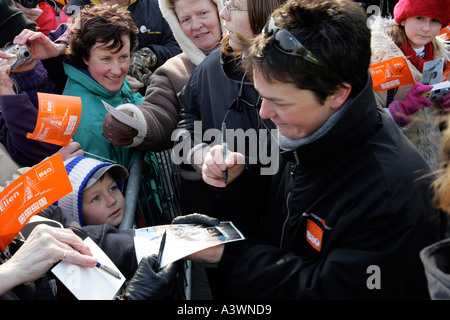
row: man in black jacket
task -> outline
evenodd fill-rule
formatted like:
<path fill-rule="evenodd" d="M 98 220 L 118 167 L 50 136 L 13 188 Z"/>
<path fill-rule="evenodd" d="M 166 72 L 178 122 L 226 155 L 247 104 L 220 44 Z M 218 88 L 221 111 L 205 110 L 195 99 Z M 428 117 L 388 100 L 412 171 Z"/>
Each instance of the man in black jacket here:
<path fill-rule="evenodd" d="M 265 235 L 260 241 L 243 241 L 216 247 L 190 256 L 193 260 L 214 263 L 226 273 L 228 285 L 236 298 L 257 299 L 428 299 L 426 281 L 418 252 L 427 245 L 439 239 L 439 213 L 433 208 L 428 167 L 416 150 L 384 112 L 377 109 L 368 68 L 370 60 L 370 32 L 367 28 L 365 12 L 352 0 L 290 0 L 275 11 L 261 34 L 254 41 L 246 53 L 246 67 L 263 99 L 259 115 L 269 118 L 278 126 L 282 159 L 279 172 L 273 179 L 269 199 Z M 247 174 L 237 160 L 241 155 L 229 152 L 224 162 L 221 146 L 214 146 L 206 157 L 203 167 L 203 179 L 212 185 L 223 186 L 221 171 L 227 169 L 229 184 L 240 174 L 240 180 Z"/>

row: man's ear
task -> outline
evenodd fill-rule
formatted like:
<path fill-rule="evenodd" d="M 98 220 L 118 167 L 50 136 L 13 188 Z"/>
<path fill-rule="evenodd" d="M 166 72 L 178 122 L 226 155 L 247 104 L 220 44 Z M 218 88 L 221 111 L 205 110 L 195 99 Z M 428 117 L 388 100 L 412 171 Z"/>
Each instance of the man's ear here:
<path fill-rule="evenodd" d="M 350 94 L 351 90 L 351 85 L 347 83 L 345 83 L 336 90 L 331 96 L 331 102 L 330 107 L 334 109 L 337 109 L 341 107 L 347 99 Z"/>

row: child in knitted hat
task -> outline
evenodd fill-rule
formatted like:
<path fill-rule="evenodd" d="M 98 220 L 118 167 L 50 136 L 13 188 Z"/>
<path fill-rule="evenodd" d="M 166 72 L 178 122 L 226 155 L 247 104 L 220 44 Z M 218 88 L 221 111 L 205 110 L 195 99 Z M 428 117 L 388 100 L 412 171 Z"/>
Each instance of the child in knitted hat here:
<path fill-rule="evenodd" d="M 59 200 L 58 205 L 64 211 L 72 214 L 75 220 L 82 226 L 89 225 L 108 224 L 117 227 L 122 220 L 125 208 L 125 200 L 122 192 L 124 181 L 128 176 L 128 172 L 126 168 L 120 165 L 107 162 L 103 162 L 87 157 L 78 156 L 64 161 L 73 189 L 73 191 Z"/>
<path fill-rule="evenodd" d="M 387 19 L 380 17 L 372 17 L 369 21 L 372 34 L 371 40 L 372 58 L 371 64 L 375 64 L 395 58 L 405 57 L 415 83 L 404 85 L 385 91 L 376 91 L 377 104 L 386 110 L 400 127 L 405 127 L 404 132 L 417 147 L 433 171 L 439 168 L 437 155 L 439 151 L 440 134 L 438 117 L 444 109 L 450 108 L 450 97 L 448 93 L 440 102 L 432 103 L 426 96 L 426 92 L 430 91 L 432 86 L 421 84 L 424 62 L 442 59 L 445 65 L 450 58 L 450 53 L 444 38 L 438 36 L 440 30 L 450 22 L 449 1 L 437 0 L 400 0 L 394 8 L 394 19 Z M 414 114 L 415 121 L 410 120 Z"/>

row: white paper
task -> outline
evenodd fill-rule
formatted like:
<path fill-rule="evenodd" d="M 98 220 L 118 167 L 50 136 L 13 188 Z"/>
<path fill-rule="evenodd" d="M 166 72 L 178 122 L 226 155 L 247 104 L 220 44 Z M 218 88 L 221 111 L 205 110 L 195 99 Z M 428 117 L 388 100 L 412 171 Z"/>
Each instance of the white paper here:
<path fill-rule="evenodd" d="M 93 240 L 88 237 L 84 241 L 89 247 L 93 256 L 97 258 L 100 263 L 113 269 L 119 273 L 121 278 L 119 279 L 103 271 L 96 267 L 90 268 L 81 267 L 64 261 L 60 262 L 51 270 L 58 278 L 74 295 L 79 300 L 112 300 L 124 282 L 125 278 L 109 258 Z"/>
<path fill-rule="evenodd" d="M 161 263 L 161 267 L 178 260 L 198 251 L 221 244 L 246 239 L 231 222 L 221 222 L 219 226 L 212 227 L 208 227 L 197 225 L 187 225 L 179 224 L 163 225 L 139 229 L 135 229 L 135 235 L 134 240 L 138 264 L 143 257 L 154 254 L 158 254 L 160 244 L 163 233 L 166 231 L 166 240 Z"/>
<path fill-rule="evenodd" d="M 108 112 L 116 119 L 121 122 L 139 131 L 144 132 L 144 129 L 142 123 L 141 123 L 136 119 L 113 107 L 104 101 L 102 100 L 103 103 Z"/>

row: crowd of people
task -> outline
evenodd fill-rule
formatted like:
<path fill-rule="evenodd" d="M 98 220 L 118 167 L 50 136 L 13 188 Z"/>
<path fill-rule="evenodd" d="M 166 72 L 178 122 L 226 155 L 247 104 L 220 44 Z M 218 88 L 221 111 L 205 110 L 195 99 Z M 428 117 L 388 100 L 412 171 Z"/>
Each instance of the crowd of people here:
<path fill-rule="evenodd" d="M 245 235 L 246 239 L 205 249 L 183 258 L 204 265 L 213 299 L 450 299 L 447 264 L 450 257 L 447 224 L 449 205 L 450 92 L 434 102 L 427 97 L 433 86 L 423 80 L 427 62 L 438 60 L 443 83 L 450 72 L 450 36 L 441 31 L 450 24 L 450 3 L 439 0 L 384 0 L 378 1 L 321 0 L 72 0 L 65 2 L 42 0 L 30 8 L 17 0 L 0 0 L 0 152 L 2 189 L 32 167 L 56 153 L 61 154 L 73 191 L 37 214 L 46 220 L 60 222 L 62 229 L 45 222 L 35 227 L 27 237 L 19 234 L 0 256 L 0 299 L 67 299 L 50 270 L 59 260 L 90 268 L 98 263 L 82 239 L 91 236 L 128 280 L 114 298 L 121 300 L 184 299 L 183 261 L 172 262 L 160 270 L 155 254 L 137 261 L 133 229 L 120 229 L 126 205 L 124 194 L 131 167 L 137 156 L 144 159 L 140 186 L 149 192 L 143 200 L 158 204 L 164 168 L 158 165 L 155 154 L 161 151 L 172 151 L 172 161 L 181 166 L 180 197 L 182 214 L 171 221 L 157 219 L 156 224 L 189 223 L 211 226 L 228 219 Z M 38 92 L 81 97 L 82 111 L 76 132 L 69 144 L 63 147 L 26 137 L 35 127 L 39 109 Z M 374 87 L 370 71 L 371 66 L 402 57 L 414 80 L 383 91 Z M 143 129 L 137 130 L 107 112 L 104 102 L 133 118 Z M 17 59 L 6 51 L 12 44 L 28 48 L 30 56 L 16 66 Z M 135 228 L 143 225 L 138 211 Z"/>

